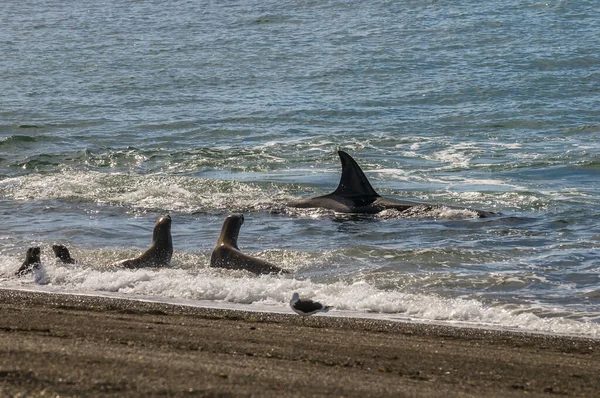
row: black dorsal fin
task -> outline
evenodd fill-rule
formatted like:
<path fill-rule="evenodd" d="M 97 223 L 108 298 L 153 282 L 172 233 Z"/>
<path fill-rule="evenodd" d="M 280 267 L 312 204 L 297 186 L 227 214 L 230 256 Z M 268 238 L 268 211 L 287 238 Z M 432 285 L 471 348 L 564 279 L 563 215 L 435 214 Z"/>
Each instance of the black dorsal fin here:
<path fill-rule="evenodd" d="M 380 196 L 373 188 L 363 172 L 356 162 L 350 155 L 343 151 L 338 151 L 342 166 L 342 173 L 339 185 L 333 194 L 346 197 L 376 198 Z"/>

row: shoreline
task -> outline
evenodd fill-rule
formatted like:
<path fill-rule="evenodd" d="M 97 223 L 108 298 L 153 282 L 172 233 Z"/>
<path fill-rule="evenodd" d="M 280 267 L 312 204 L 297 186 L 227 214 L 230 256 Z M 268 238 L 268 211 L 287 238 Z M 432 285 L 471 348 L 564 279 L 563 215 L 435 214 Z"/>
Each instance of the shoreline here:
<path fill-rule="evenodd" d="M 280 316 L 285 317 L 295 314 L 286 305 L 286 311 L 279 308 L 275 310 L 246 307 L 242 304 L 232 303 L 226 303 L 222 305 L 214 305 L 210 300 L 178 299 L 166 299 L 162 297 L 158 299 L 151 296 L 135 296 L 128 297 L 113 295 L 109 293 L 100 291 L 91 293 L 64 290 L 58 291 L 24 288 L 0 287 L 0 291 L 17 292 L 23 293 L 72 296 L 93 299 L 103 299 L 130 302 L 135 302 L 193 309 L 197 309 L 201 312 L 205 311 L 228 312 L 247 314 L 261 314 L 268 318 Z M 347 319 L 349 323 L 354 320 L 358 322 L 362 321 L 386 324 L 416 325 L 454 329 L 459 329 L 461 334 L 465 330 L 478 330 L 487 333 L 492 332 L 546 336 L 561 338 L 587 339 L 600 341 L 600 337 L 582 333 L 555 332 L 532 329 L 524 329 L 494 324 L 483 324 L 471 322 L 431 320 L 432 319 L 406 318 L 398 317 L 394 318 L 382 316 L 370 316 L 366 314 L 353 311 L 335 311 L 317 315 L 321 318 L 334 318 L 339 320 L 341 325 Z"/>
<path fill-rule="evenodd" d="M 298 315 L 197 307 L 105 297 L 0 289 L 0 393 L 4 396 L 26 395 L 97 396 L 145 395 L 200 396 L 409 396 L 439 396 L 443 394 L 454 396 L 508 396 L 560 394 L 570 396 L 591 396 L 600 393 L 600 339 L 582 337 L 358 318 L 312 316 L 304 319 Z"/>

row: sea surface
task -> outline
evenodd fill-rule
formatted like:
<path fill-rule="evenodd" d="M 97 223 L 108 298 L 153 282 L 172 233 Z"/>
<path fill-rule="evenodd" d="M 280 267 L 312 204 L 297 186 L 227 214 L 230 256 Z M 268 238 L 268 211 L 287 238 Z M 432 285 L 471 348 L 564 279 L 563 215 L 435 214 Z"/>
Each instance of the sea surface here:
<path fill-rule="evenodd" d="M 6 0 L 0 3 L 0 288 L 77 293 L 286 312 L 293 291 L 336 307 L 330 315 L 437 322 L 600 337 L 600 11 L 595 1 L 440 0 L 368 1 L 79 1 L 75 2 Z M 390 210 L 375 216 L 344 215 L 325 210 L 289 209 L 286 201 L 329 193 L 336 188 L 341 174 L 337 149 L 352 154 L 380 195 L 501 212 L 500 217 L 475 219 L 472 212 L 445 208 L 409 215 Z M 209 268 L 209 258 L 225 217 L 233 212 L 246 216 L 239 238 L 240 250 L 292 270 L 292 275 L 260 276 Z M 167 212 L 173 218 L 174 255 L 170 268 L 125 270 L 110 266 L 116 261 L 136 256 L 149 246 L 155 221 Z M 34 275 L 14 277 L 30 246 L 41 246 L 43 268 Z M 67 245 L 78 264 L 57 264 L 50 247 L 55 243 Z"/>

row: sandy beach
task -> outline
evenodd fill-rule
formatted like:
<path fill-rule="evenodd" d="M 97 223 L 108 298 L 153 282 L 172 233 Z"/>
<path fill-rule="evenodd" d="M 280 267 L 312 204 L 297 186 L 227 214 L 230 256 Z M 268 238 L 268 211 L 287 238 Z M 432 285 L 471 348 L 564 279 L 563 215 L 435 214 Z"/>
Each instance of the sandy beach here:
<path fill-rule="evenodd" d="M 317 316 L 302 318 L 294 314 L 289 315 L 208 309 L 105 298 L 0 290 L 0 396 L 14 397 L 49 396 L 300 396 L 379 396 L 547 396 L 551 394 L 592 397 L 600 394 L 600 340 L 439 326 Z"/>

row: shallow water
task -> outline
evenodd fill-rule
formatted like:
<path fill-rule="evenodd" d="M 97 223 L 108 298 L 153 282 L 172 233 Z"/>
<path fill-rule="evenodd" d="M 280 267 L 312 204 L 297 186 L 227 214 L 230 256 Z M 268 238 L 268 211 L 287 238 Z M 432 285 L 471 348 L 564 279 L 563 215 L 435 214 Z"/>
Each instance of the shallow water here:
<path fill-rule="evenodd" d="M 600 337 L 599 214 L 600 139 L 599 10 L 590 1 L 525 4 L 508 0 L 485 4 L 466 0 L 444 4 L 437 2 L 235 2 L 224 5 L 179 1 L 175 7 L 159 2 L 3 2 L 1 10 L 0 109 L 0 210 L 4 227 L 0 237 L 0 287 L 27 288 L 173 300 L 239 304 L 252 308 L 284 310 L 293 290 L 336 306 L 336 313 L 459 322 Z M 289 199 L 326 194 L 336 188 L 340 173 L 336 149 L 350 152 L 381 195 L 502 212 L 502 217 L 475 220 L 470 212 L 445 209 L 407 217 L 391 210 L 372 217 L 355 217 L 319 210 L 296 210 L 284 206 Z M 246 217 L 239 241 L 241 249 L 293 271 L 293 277 L 260 277 L 208 269 L 208 260 L 225 216 L 235 211 Z M 113 270 L 110 263 L 138 254 L 149 245 L 154 222 L 164 212 L 172 215 L 175 253 L 169 270 Z M 41 245 L 44 269 L 40 276 L 13 278 L 28 246 Z M 51 244 L 66 244 L 80 264 L 62 267 L 52 259 Z"/>

